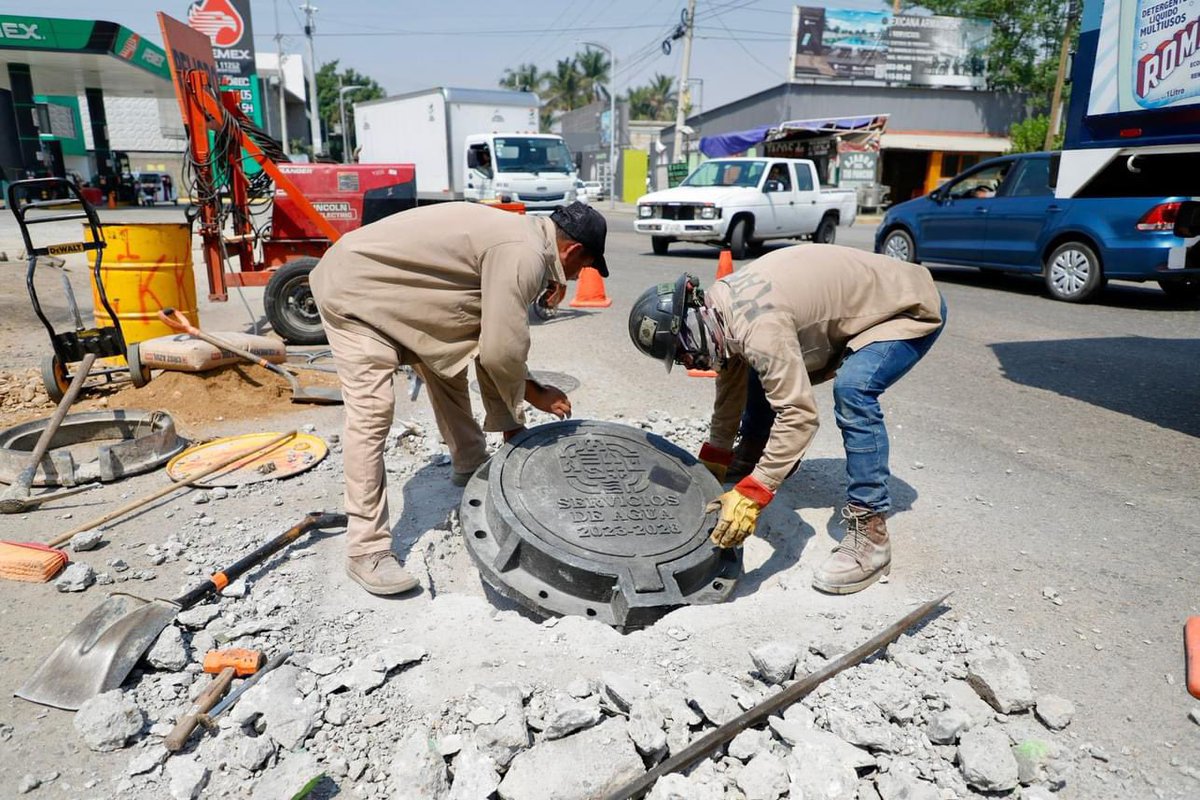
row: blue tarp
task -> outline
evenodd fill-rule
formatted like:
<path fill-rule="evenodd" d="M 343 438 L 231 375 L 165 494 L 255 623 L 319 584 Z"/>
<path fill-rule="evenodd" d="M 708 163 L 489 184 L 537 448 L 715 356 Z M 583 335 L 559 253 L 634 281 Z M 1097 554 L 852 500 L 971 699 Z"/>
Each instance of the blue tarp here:
<path fill-rule="evenodd" d="M 702 153 L 709 158 L 719 158 L 740 153 L 763 142 L 773 126 L 763 126 L 757 128 L 713 136 L 701 137 L 699 146 Z"/>

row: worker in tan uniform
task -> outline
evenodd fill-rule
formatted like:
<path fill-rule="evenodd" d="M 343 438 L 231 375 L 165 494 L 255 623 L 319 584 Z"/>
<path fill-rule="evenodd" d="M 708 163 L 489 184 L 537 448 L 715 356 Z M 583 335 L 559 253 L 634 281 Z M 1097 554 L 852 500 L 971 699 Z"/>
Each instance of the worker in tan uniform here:
<path fill-rule="evenodd" d="M 720 517 L 711 537 L 721 547 L 737 547 L 754 532 L 760 510 L 772 500 L 780 484 L 797 468 L 819 426 L 812 385 L 833 378 L 834 416 L 843 438 L 848 486 L 843 516 L 848 532 L 814 576 L 814 587 L 838 595 L 860 591 L 890 571 L 891 547 L 885 520 L 891 504 L 888 489 L 888 441 L 879 395 L 918 363 L 944 328 L 945 305 L 928 271 L 920 266 L 849 248 L 827 245 L 801 245 L 771 252 L 704 291 L 689 274 L 646 291 L 635 304 L 629 320 L 630 335 L 639 350 L 666 363 L 717 371 L 716 397 L 709 435 L 699 457 L 719 480 L 737 483 L 719 498 Z"/>
<path fill-rule="evenodd" d="M 563 391 L 531 381 L 525 364 L 530 346 L 528 307 L 544 290 L 559 290 L 589 265 L 608 276 L 604 253 L 607 223 L 597 211 L 577 202 L 557 210 L 548 218 L 519 215 L 472 203 L 444 203 L 395 214 L 344 235 L 311 272 L 310 282 L 336 362 L 345 402 L 344 460 L 348 574 L 372 594 L 398 594 L 418 586 L 392 552 L 384 458 L 384 445 L 394 417 L 394 375 L 402 365 L 410 365 L 425 382 L 440 434 L 450 450 L 454 485 L 463 485 L 488 457 L 484 430 L 504 433 L 506 440 L 524 429 L 523 401 L 561 418 L 570 415 L 571 403 Z M 466 369 L 473 360 L 485 414 L 482 430 L 472 414 Z"/>

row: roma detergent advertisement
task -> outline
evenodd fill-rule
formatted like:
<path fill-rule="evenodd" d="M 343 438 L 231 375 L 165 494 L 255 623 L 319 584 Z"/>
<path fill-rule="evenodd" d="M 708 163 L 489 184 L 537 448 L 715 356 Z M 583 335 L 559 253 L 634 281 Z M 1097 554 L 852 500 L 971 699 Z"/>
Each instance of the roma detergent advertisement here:
<path fill-rule="evenodd" d="M 1099 42 L 1115 42 L 1117 46 L 1098 49 L 1088 109 L 1089 116 L 1152 109 L 1159 109 L 1200 103 L 1200 0 L 1104 0 Z"/>

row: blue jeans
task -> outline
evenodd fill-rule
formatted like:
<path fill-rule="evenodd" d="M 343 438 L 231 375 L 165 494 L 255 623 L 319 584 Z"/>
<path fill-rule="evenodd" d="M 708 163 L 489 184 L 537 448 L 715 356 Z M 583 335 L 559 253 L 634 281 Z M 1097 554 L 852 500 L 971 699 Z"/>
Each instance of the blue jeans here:
<path fill-rule="evenodd" d="M 843 437 L 848 482 L 847 499 L 849 503 L 879 513 L 888 512 L 891 504 L 887 484 L 890 473 L 888 465 L 889 442 L 878 397 L 909 371 L 930 349 L 945 327 L 947 309 L 943 298 L 941 305 L 942 326 L 918 339 L 875 342 L 849 354 L 841 363 L 833 382 L 835 418 Z M 757 374 L 751 369 L 747 387 L 747 404 L 739 427 L 744 438 L 767 438 L 775 417 Z"/>

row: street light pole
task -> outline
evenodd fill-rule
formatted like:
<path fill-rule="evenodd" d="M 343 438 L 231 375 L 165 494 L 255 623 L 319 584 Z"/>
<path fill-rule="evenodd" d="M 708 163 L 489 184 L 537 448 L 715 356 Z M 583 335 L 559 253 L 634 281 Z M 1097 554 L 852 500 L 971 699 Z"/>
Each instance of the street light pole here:
<path fill-rule="evenodd" d="M 342 163 L 350 163 L 349 157 L 350 153 L 350 139 L 347 127 L 344 103 L 345 95 L 348 91 L 352 91 L 366 87 L 361 85 L 351 85 L 347 86 L 340 86 L 338 97 L 342 138 Z"/>
<path fill-rule="evenodd" d="M 608 56 L 610 61 L 609 70 L 609 109 L 610 113 L 609 148 L 609 210 L 615 209 L 615 184 L 617 122 L 615 114 L 615 57 L 610 47 L 594 42 L 585 41 L 580 44 L 603 50 Z"/>

